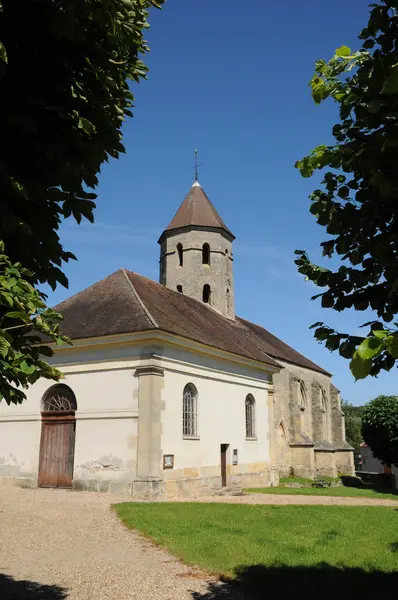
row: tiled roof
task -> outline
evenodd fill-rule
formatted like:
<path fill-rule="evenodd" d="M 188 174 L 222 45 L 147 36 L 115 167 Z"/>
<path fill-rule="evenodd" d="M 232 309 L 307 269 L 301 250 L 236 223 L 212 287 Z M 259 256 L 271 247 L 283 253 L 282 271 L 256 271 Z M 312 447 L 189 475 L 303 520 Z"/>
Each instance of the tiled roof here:
<path fill-rule="evenodd" d="M 227 227 L 219 215 L 215 208 L 198 182 L 195 182 L 167 228 L 166 232 L 172 230 L 192 226 L 218 228 L 222 229 L 234 237 L 232 233 Z"/>
<path fill-rule="evenodd" d="M 151 280 L 130 271 L 121 269 L 56 306 L 56 310 L 63 314 L 64 318 L 61 328 L 63 334 L 73 339 L 80 339 L 151 330 L 160 330 L 199 342 L 203 344 L 276 367 L 280 366 L 277 360 L 282 360 L 323 373 L 329 374 L 261 327 L 239 318 L 234 321 L 223 317 L 208 306 Z"/>

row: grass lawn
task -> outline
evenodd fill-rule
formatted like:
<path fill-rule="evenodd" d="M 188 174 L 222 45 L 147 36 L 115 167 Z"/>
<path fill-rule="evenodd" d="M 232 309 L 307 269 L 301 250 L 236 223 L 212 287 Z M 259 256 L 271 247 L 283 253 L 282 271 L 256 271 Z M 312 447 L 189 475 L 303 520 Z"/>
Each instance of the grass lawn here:
<path fill-rule="evenodd" d="M 285 593 L 260 596 L 269 599 L 299 597 L 301 587 L 306 589 L 306 598 L 328 597 L 328 586 L 332 584 L 334 591 L 343 573 L 346 577 L 341 583 L 341 595 L 333 597 L 341 599 L 344 590 L 350 591 L 350 598 L 366 597 L 371 587 L 370 577 L 379 594 L 386 583 L 379 578 L 394 577 L 395 594 L 398 589 L 398 574 L 392 575 L 398 568 L 398 511 L 394 508 L 325 506 L 283 506 L 188 503 L 122 503 L 114 507 L 121 520 L 130 528 L 137 530 L 189 564 L 197 565 L 214 573 L 235 577 L 239 580 L 261 576 L 274 585 L 279 581 Z M 324 590 L 318 587 L 317 578 L 321 569 Z M 209 594 L 203 598 L 219 598 Z M 293 582 L 296 587 L 288 592 Z M 379 577 L 374 581 L 375 571 Z"/>
<path fill-rule="evenodd" d="M 313 481 L 312 479 L 299 477 L 280 477 L 280 484 L 298 483 L 299 484 L 306 485 L 310 485 Z"/>
<path fill-rule="evenodd" d="M 278 487 L 268 488 L 250 488 L 245 490 L 246 492 L 253 493 L 276 494 L 299 495 L 329 496 L 350 497 L 364 497 L 378 499 L 390 499 L 398 501 L 398 494 L 378 491 L 372 489 L 362 488 L 346 487 L 342 486 L 338 487 L 323 488 L 309 487 L 294 488 L 279 486 Z"/>

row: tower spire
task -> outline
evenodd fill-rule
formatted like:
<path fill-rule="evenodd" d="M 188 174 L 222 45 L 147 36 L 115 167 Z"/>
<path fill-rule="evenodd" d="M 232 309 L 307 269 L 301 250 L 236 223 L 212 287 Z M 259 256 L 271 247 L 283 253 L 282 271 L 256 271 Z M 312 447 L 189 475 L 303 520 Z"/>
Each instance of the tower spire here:
<path fill-rule="evenodd" d="M 199 163 L 198 153 L 198 149 L 196 149 L 194 150 L 195 156 L 195 183 L 193 184 L 199 184 L 199 167 L 202 166 L 203 163 Z"/>

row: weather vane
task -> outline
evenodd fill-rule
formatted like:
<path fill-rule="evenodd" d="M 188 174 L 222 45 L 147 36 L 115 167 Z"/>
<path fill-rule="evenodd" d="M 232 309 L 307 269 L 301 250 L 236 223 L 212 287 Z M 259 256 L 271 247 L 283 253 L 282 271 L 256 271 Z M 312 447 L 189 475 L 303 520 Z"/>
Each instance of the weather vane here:
<path fill-rule="evenodd" d="M 203 163 L 199 163 L 198 154 L 198 149 L 195 149 L 194 154 L 195 152 L 195 166 L 193 167 L 191 167 L 195 169 L 195 180 L 196 182 L 199 180 L 198 177 L 199 167 L 203 165 Z"/>

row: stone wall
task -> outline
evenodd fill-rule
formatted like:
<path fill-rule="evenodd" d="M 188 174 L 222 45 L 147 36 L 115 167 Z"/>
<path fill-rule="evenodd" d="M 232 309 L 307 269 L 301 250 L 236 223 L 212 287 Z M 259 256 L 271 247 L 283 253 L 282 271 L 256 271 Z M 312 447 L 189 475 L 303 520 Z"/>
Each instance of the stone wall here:
<path fill-rule="evenodd" d="M 295 475 L 299 477 L 309 478 L 313 478 L 316 471 L 315 464 L 315 457 L 314 452 L 313 445 L 304 445 L 299 446 L 291 446 L 291 466 Z"/>
<path fill-rule="evenodd" d="M 342 474 L 346 474 L 353 475 L 355 470 L 354 459 L 354 452 L 350 449 L 342 449 L 336 451 L 335 456 L 336 468 L 338 473 Z"/>
<path fill-rule="evenodd" d="M 167 232 L 161 243 L 160 268 L 160 283 L 177 292 L 177 286 L 181 286 L 183 293 L 202 302 L 204 284 L 209 285 L 211 290 L 210 306 L 224 316 L 231 318 L 235 317 L 234 300 L 232 237 L 221 230 L 208 228 L 194 229 L 184 228 L 184 229 Z M 210 264 L 202 264 L 202 249 L 204 244 L 208 244 L 210 248 Z M 183 248 L 183 263 L 180 267 L 177 247 L 180 243 Z"/>
<path fill-rule="evenodd" d="M 336 466 L 335 457 L 335 452 L 332 450 L 314 449 L 315 457 L 315 462 L 316 476 L 324 476 L 336 478 L 338 474 Z"/>
<path fill-rule="evenodd" d="M 274 436 L 276 440 L 281 423 L 286 429 L 288 450 L 276 457 L 276 463 L 282 476 L 293 473 L 298 476 L 311 477 L 318 475 L 337 476 L 337 472 L 354 473 L 353 451 L 345 441 L 345 432 L 344 417 L 341 409 L 339 392 L 333 385 L 328 375 L 280 361 L 285 368 L 279 373 L 273 375 L 274 391 L 273 422 Z M 300 390 L 301 382 L 304 382 L 305 398 Z M 286 464 L 287 456 L 290 462 L 289 468 Z"/>

